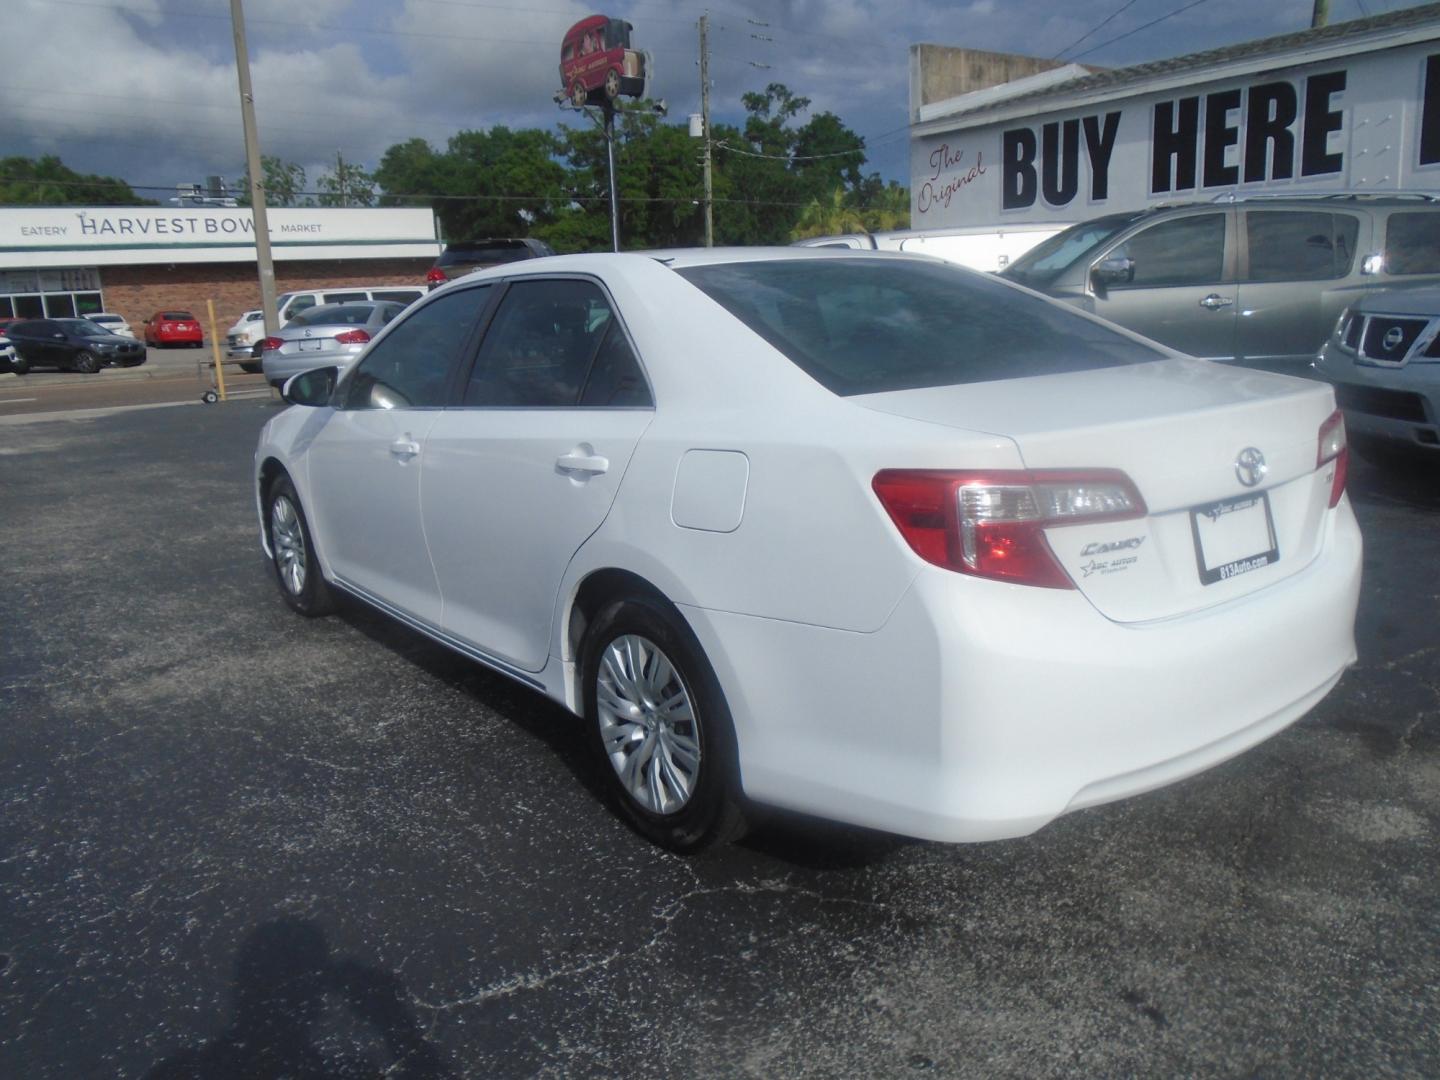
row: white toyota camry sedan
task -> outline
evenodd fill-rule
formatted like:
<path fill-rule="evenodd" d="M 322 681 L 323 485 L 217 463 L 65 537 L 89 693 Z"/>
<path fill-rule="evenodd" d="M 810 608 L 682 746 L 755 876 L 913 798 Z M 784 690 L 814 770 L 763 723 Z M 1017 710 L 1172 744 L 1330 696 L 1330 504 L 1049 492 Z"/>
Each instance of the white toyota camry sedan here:
<path fill-rule="evenodd" d="M 783 807 L 923 838 L 962 842 L 1025 835 L 1064 813 L 1156 788 L 1223 761 L 1291 724 L 1321 700 L 1352 662 L 1362 543 L 1346 494 L 1346 433 L 1328 385 L 1190 359 L 1003 281 L 919 257 L 799 249 L 711 250 L 546 258 L 479 272 L 438 290 L 390 324 L 351 365 L 297 375 L 259 441 L 254 471 L 263 542 L 286 602 L 303 615 L 323 614 L 343 591 L 578 713 L 622 815 L 648 839 L 682 852 L 738 835 L 750 805 Z"/>

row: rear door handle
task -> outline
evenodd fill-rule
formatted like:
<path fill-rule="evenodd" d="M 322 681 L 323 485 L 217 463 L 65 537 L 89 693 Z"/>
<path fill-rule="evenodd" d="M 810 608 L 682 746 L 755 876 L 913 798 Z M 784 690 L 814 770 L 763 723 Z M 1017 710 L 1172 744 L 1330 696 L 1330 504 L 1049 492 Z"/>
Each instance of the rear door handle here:
<path fill-rule="evenodd" d="M 603 474 L 608 470 L 609 464 L 608 459 L 602 456 L 572 452 L 557 459 L 556 466 L 561 472 L 595 475 Z"/>
<path fill-rule="evenodd" d="M 395 440 L 390 446 L 391 454 L 400 458 L 407 459 L 418 455 L 420 451 L 420 444 L 407 437 L 402 437 Z"/>
<path fill-rule="evenodd" d="M 1224 297 L 1216 293 L 1212 293 L 1199 301 L 1200 306 L 1213 310 L 1232 305 L 1234 301 L 1230 298 Z"/>

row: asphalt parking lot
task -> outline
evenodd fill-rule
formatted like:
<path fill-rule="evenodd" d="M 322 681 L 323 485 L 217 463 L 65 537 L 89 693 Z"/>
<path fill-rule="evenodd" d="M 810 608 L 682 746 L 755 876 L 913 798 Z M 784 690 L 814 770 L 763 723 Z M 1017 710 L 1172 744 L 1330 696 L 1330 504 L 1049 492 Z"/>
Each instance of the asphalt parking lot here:
<path fill-rule="evenodd" d="M 1245 756 L 1173 788 L 1065 818 L 1028 839 L 952 847 L 785 819 L 770 822 L 741 844 L 689 861 L 647 846 L 607 811 L 568 713 L 362 609 L 307 623 L 283 606 L 259 552 L 249 476 L 256 431 L 276 405 L 255 400 L 0 426 L 0 717 L 0 1075 L 11 1077 L 209 1076 L 605 1077 L 1216 1076 L 1436 1077 L 1440 1068 L 1440 482 L 1354 464 L 1351 489 L 1367 542 L 1357 666 L 1313 715 Z"/>

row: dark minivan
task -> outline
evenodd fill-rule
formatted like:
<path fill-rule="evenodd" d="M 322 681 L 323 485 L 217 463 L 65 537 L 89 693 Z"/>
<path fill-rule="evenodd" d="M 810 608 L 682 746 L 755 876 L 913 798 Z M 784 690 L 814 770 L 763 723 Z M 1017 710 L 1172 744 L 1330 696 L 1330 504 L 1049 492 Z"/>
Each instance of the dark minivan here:
<path fill-rule="evenodd" d="M 427 283 L 432 290 L 452 280 L 474 271 L 501 264 L 554 255 L 555 251 L 543 241 L 529 238 L 506 238 L 449 243 L 427 274 Z"/>

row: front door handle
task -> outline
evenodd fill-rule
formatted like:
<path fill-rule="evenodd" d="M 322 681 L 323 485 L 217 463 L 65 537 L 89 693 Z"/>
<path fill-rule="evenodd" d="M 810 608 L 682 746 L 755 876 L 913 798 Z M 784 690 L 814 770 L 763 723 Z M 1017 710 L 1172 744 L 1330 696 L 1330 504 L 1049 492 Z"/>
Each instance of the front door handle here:
<path fill-rule="evenodd" d="M 1224 297 L 1216 293 L 1212 293 L 1199 301 L 1200 306 L 1213 310 L 1232 305 L 1234 301 L 1230 298 Z"/>
<path fill-rule="evenodd" d="M 390 454 L 403 459 L 408 459 L 420 454 L 420 445 L 407 436 L 396 439 L 390 446 Z"/>
<path fill-rule="evenodd" d="M 610 463 L 606 457 L 590 454 L 584 454 L 577 452 L 572 452 L 557 459 L 556 466 L 558 470 L 568 473 L 579 473 L 589 475 L 597 475 L 605 473 L 608 469 Z"/>

